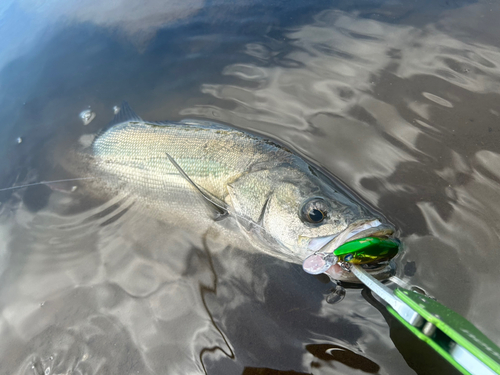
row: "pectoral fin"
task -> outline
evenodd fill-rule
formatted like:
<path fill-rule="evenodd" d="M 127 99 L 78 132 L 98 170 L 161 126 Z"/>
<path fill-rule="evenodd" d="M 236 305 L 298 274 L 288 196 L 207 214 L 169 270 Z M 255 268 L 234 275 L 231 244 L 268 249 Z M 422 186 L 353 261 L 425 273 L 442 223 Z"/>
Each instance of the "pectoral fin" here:
<path fill-rule="evenodd" d="M 185 179 L 201 194 L 207 203 L 210 208 L 216 212 L 216 220 L 219 220 L 223 218 L 228 215 L 228 208 L 226 203 L 215 197 L 210 193 L 201 187 L 196 184 L 184 171 L 172 157 L 167 153 L 165 153 L 168 159 Z"/>

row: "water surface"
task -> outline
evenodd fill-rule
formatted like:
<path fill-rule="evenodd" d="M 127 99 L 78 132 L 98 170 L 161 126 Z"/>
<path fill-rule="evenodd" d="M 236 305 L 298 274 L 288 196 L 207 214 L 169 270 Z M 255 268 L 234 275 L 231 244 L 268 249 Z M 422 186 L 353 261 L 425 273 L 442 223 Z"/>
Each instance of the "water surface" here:
<path fill-rule="evenodd" d="M 0 135 L 0 188 L 68 177 L 59 165 L 62 156 L 55 151 L 74 144 L 82 134 L 96 134 L 113 117 L 113 107 L 125 99 L 146 120 L 178 120 L 188 117 L 212 119 L 275 138 L 333 175 L 363 201 L 399 227 L 405 251 L 397 260 L 397 276 L 421 288 L 474 323 L 500 345 L 500 305 L 498 297 L 500 198 L 500 79 L 499 4 L 482 1 L 391 1 L 241 2 L 210 1 L 148 2 L 88 0 L 81 2 L 21 0 L 0 5 Z M 324 301 L 333 285 L 326 279 L 305 274 L 299 267 L 259 254 L 209 243 L 150 218 L 134 215 L 121 200 L 103 201 L 79 191 L 77 182 L 51 189 L 43 185 L 0 193 L 0 374 L 269 374 L 290 373 L 323 374 L 419 374 L 452 373 L 450 368 L 411 337 L 362 289 L 349 289 L 343 302 L 331 306 Z M 85 127 L 78 114 L 89 108 L 97 116 Z"/>

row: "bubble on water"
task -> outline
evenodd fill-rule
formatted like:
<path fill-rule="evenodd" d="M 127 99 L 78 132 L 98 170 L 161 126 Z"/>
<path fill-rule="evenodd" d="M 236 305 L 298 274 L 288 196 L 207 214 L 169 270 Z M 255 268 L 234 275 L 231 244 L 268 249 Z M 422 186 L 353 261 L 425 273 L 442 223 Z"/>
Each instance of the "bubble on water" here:
<path fill-rule="evenodd" d="M 45 375 L 49 375 L 50 373 L 50 367 L 47 367 L 45 370 Z"/>
<path fill-rule="evenodd" d="M 118 114 L 119 110 L 120 112 L 120 107 L 116 106 L 114 106 L 113 109 L 113 111 L 115 115 Z"/>
<path fill-rule="evenodd" d="M 326 298 L 326 302 L 329 304 L 334 304 L 339 302 L 343 300 L 345 296 L 346 293 L 345 288 L 339 285 L 336 285 L 331 291 L 329 295 Z"/>
<path fill-rule="evenodd" d="M 89 109 L 82 111 L 79 116 L 83 122 L 84 125 L 87 125 L 95 118 L 96 114 Z"/>
<path fill-rule="evenodd" d="M 19 136 L 16 140 L 18 144 L 22 143 L 23 139 L 20 137 Z"/>

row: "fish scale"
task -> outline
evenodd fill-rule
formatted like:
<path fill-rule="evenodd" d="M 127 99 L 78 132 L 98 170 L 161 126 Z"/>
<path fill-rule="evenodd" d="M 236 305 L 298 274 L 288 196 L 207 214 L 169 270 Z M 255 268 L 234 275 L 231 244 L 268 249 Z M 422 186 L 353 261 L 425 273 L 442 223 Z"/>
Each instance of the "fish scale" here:
<path fill-rule="evenodd" d="M 222 200 L 227 196 L 227 185 L 236 179 L 253 164 L 269 160 L 271 155 L 277 157 L 290 156 L 288 152 L 266 144 L 262 144 L 255 138 L 250 136 L 244 137 L 234 131 L 222 131 L 218 129 L 210 129 L 196 130 L 181 124 L 166 126 L 157 126 L 145 123 L 127 124 L 109 130 L 94 141 L 93 148 L 96 158 L 102 169 L 107 170 L 114 175 L 133 176 L 133 179 L 142 176 L 148 176 L 142 185 L 145 190 L 158 175 L 178 177 L 178 170 L 166 159 L 166 153 L 170 154 L 189 176 L 195 182 Z M 134 173 L 130 168 L 128 173 L 124 173 L 119 169 L 125 167 L 136 169 Z M 161 179 L 169 185 L 168 177 Z"/>

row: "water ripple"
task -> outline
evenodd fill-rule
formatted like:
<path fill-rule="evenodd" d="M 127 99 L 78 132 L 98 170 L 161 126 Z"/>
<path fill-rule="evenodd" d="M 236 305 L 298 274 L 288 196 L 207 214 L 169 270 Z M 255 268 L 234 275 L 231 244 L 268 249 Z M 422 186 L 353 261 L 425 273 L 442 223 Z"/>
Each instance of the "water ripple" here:
<path fill-rule="evenodd" d="M 64 38 L 53 40 L 53 48 L 36 52 L 32 62 L 41 79 L 9 81 L 7 77 L 24 77 L 28 60 L 20 60 L 1 76 L 5 83 L 30 91 L 37 85 L 43 87 L 25 108 L 38 132 L 48 126 L 50 139 L 65 131 L 91 139 L 85 132 L 97 132 L 117 99 L 135 99 L 145 112 L 160 120 L 194 116 L 221 121 L 275 138 L 341 179 L 354 192 L 400 227 L 405 251 L 398 260 L 398 276 L 419 286 L 471 320 L 499 343 L 500 318 L 495 297 L 498 278 L 500 223 L 500 151 L 499 147 L 500 47 L 479 32 L 485 4 L 463 4 L 421 24 L 403 9 L 395 19 L 387 9 L 317 10 L 287 27 L 282 19 L 240 18 L 233 29 L 235 8 L 219 2 L 205 9 L 198 0 L 176 5 L 168 15 L 157 1 L 134 12 L 113 12 L 91 0 L 92 7 L 57 6 L 57 2 L 28 10 L 50 15 L 50 24 L 61 22 L 64 37 L 74 21 L 80 27 L 68 34 L 78 53 L 60 54 Z M 125 196 L 97 200 L 80 189 L 70 192 L 41 186 L 5 192 L 0 208 L 0 360 L 12 374 L 122 373 L 165 374 L 240 373 L 253 374 L 270 369 L 333 373 L 412 373 L 405 359 L 409 350 L 366 293 L 351 288 L 340 305 L 331 306 L 324 301 L 332 286 L 327 281 L 304 274 L 300 268 L 260 254 L 249 254 L 219 233 L 175 228 L 168 220 L 154 220 Z M 27 159 L 21 166 L 7 164 L 12 172 L 5 182 L 35 182 L 37 175 L 22 172 L 43 167 L 38 160 Z M 97 116 L 84 128 L 74 114 L 90 103 Z M 16 152 L 30 150 L 30 143 L 45 143 L 30 132 Z M 77 91 L 74 106 L 62 104 L 71 91 Z M 89 43 L 97 29 L 106 44 Z M 12 124 L 25 122 L 20 109 Z M 52 155 L 52 143 L 48 142 L 43 153 Z M 44 81 L 50 66 L 58 71 Z M 5 101 L 19 97 L 4 93 Z M 180 19 L 195 26 L 185 29 Z"/>

